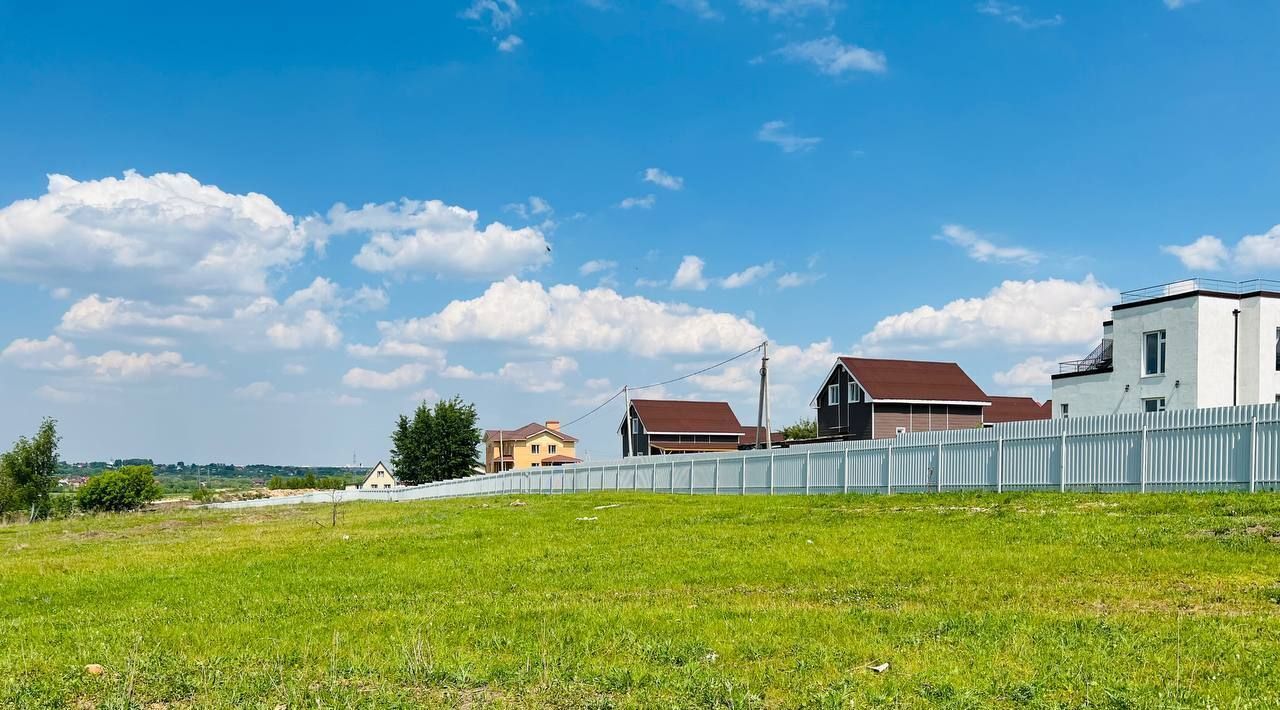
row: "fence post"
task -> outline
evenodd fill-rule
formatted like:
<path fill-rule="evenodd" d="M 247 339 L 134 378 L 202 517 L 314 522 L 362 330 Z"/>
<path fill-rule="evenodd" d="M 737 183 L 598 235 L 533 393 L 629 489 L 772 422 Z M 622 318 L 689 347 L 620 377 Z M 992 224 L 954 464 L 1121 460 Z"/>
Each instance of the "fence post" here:
<path fill-rule="evenodd" d="M 715 464 L 713 476 L 713 483 L 714 495 L 719 495 L 719 482 L 720 460 L 717 456 L 715 460 Z"/>
<path fill-rule="evenodd" d="M 1003 437 L 1001 434 L 997 439 L 996 484 L 996 492 L 1001 494 L 1003 479 Z"/>
<path fill-rule="evenodd" d="M 847 447 L 843 449 L 842 476 L 842 485 L 843 493 L 848 493 L 849 487 L 848 485 L 849 451 Z"/>
<path fill-rule="evenodd" d="M 811 452 L 806 451 L 805 462 L 805 494 L 809 496 L 811 488 L 811 476 L 810 472 L 811 466 Z"/>
<path fill-rule="evenodd" d="M 770 496 L 774 494 L 775 485 L 774 462 L 774 454 L 770 454 L 769 461 L 768 475 L 769 491 Z"/>
<path fill-rule="evenodd" d="M 651 493 L 656 493 L 656 469 L 657 465 L 656 462 L 652 464 L 651 483 L 652 489 Z"/>
<path fill-rule="evenodd" d="M 887 460 L 886 483 L 886 495 L 892 495 L 892 489 L 893 457 L 893 445 L 889 444 L 887 448 Z"/>
<path fill-rule="evenodd" d="M 936 492 L 941 493 L 943 488 L 942 482 L 943 466 L 943 460 L 944 448 L 943 444 L 940 440 L 937 446 L 937 465 L 936 488 Z"/>
<path fill-rule="evenodd" d="M 1257 454 L 1258 442 L 1258 418 L 1255 414 L 1251 419 L 1250 442 L 1249 483 L 1249 492 L 1256 492 L 1258 458 Z"/>
<path fill-rule="evenodd" d="M 1063 419 L 1063 426 L 1060 443 L 1060 491 L 1065 493 L 1066 489 L 1067 459 L 1067 422 Z"/>
<path fill-rule="evenodd" d="M 1140 492 L 1146 493 L 1148 474 L 1148 425 L 1145 421 L 1141 427 L 1140 438 Z"/>
<path fill-rule="evenodd" d="M 690 473 L 689 494 L 692 496 L 694 493 L 694 477 L 696 466 L 696 462 L 692 461 L 690 463 Z"/>
<path fill-rule="evenodd" d="M 590 478 L 592 470 L 591 468 L 588 468 L 586 474 L 586 492 L 590 492 Z"/>
<path fill-rule="evenodd" d="M 741 495 L 745 496 L 747 487 L 746 483 L 747 473 L 748 459 L 745 454 L 742 454 L 740 459 L 741 463 L 741 472 L 740 476 L 741 490 Z"/>

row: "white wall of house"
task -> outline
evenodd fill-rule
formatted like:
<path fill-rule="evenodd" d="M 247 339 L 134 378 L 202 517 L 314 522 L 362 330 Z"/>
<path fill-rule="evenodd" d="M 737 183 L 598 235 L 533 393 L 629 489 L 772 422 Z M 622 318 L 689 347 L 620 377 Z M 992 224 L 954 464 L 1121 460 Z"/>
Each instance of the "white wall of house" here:
<path fill-rule="evenodd" d="M 1233 362 L 1235 355 L 1235 309 L 1240 308 L 1238 405 L 1274 402 L 1280 389 L 1280 372 L 1276 372 L 1276 329 L 1280 327 L 1280 299 L 1257 297 L 1239 299 L 1200 295 L 1114 310 L 1112 327 L 1104 329 L 1104 336 L 1113 338 L 1113 371 L 1057 379 L 1053 381 L 1054 417 L 1062 417 L 1062 404 L 1068 404 L 1070 417 L 1144 412 L 1144 399 L 1164 398 L 1166 409 L 1178 409 L 1229 406 L 1233 403 Z M 1166 353 L 1165 371 L 1161 374 L 1147 375 L 1144 368 L 1144 342 L 1146 332 L 1165 331 Z"/>
<path fill-rule="evenodd" d="M 1276 367 L 1278 340 L 1280 336 L 1280 299 L 1254 297 L 1240 300 L 1240 329 L 1241 369 L 1239 382 L 1240 404 L 1262 404 L 1275 402 L 1280 394 L 1280 370 Z"/>

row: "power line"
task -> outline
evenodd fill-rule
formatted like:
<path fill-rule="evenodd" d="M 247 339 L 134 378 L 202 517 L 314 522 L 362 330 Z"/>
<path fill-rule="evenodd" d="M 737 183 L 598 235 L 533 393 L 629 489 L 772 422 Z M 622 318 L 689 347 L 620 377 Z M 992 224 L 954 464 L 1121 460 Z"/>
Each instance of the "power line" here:
<path fill-rule="evenodd" d="M 760 350 L 765 345 L 764 343 L 717 363 L 693 372 L 668 380 L 642 386 L 620 389 L 609 398 L 588 412 L 561 426 L 566 429 L 594 414 L 619 397 L 628 389 L 634 391 L 654 388 L 681 381 L 699 375 L 727 364 Z"/>
<path fill-rule="evenodd" d="M 763 347 L 763 343 L 753 348 L 720 362 L 697 371 L 679 377 L 664 381 L 643 386 L 634 387 L 630 387 L 631 390 L 641 390 L 653 388 L 677 382 L 699 375 L 727 364 L 759 350 Z"/>
<path fill-rule="evenodd" d="M 595 413 L 611 402 L 615 399 L 623 394 L 623 390 L 619 390 L 609 398 L 593 409 L 585 414 L 561 426 L 566 429 L 583 420 Z"/>

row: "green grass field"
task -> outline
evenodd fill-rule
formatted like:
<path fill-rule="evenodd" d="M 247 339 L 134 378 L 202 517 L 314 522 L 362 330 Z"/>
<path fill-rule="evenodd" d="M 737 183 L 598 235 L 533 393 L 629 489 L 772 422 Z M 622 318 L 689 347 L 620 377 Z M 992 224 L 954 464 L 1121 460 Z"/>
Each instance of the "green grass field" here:
<path fill-rule="evenodd" d="M 663 707 L 1280 707 L 1280 496 L 1267 494 L 1117 495 L 1004 494 L 715 498 L 597 493 L 556 497 L 503 498 L 344 506 L 333 529 L 328 507 L 155 513 L 0 527 L 0 707 Z M 99 677 L 84 672 L 91 662 L 106 667 Z M 883 674 L 866 668 L 889 662 Z"/>

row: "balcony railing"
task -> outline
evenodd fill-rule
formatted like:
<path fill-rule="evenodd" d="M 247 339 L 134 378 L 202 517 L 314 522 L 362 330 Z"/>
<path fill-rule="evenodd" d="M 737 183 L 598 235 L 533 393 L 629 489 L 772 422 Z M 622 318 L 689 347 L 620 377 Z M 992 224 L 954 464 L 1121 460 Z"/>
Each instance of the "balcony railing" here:
<path fill-rule="evenodd" d="M 1103 340 L 1090 354 L 1083 359 L 1059 363 L 1059 374 L 1074 374 L 1110 370 L 1113 365 L 1113 340 L 1108 338 Z"/>
<path fill-rule="evenodd" d="M 1201 291 L 1207 291 L 1237 295 L 1262 291 L 1280 292 L 1280 280 L 1256 279 L 1238 282 L 1214 279 L 1193 278 L 1140 289 L 1122 292 L 1121 303 L 1132 303 Z"/>

